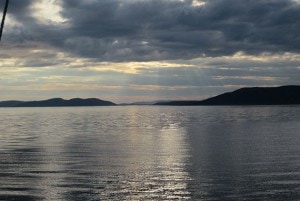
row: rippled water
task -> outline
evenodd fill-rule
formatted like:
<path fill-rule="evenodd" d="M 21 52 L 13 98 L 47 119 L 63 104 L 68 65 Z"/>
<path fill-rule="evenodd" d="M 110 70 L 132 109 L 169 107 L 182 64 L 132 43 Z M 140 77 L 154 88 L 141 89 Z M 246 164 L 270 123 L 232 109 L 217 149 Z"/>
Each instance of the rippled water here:
<path fill-rule="evenodd" d="M 38 108 L 0 108 L 0 200 L 127 200 L 266 200 L 300 200 L 300 107 L 168 107 L 143 107 Z"/>

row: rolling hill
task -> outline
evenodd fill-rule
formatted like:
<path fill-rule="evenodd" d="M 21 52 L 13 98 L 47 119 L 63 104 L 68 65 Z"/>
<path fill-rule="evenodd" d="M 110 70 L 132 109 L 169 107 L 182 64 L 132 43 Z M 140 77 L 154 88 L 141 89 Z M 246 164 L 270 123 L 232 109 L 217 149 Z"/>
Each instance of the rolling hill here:
<path fill-rule="evenodd" d="M 283 86 L 279 87 L 264 87 L 242 88 L 235 91 L 226 93 L 210 98 L 200 101 L 181 101 L 159 102 L 154 105 L 167 105 L 182 106 L 205 105 L 293 105 L 300 104 L 300 86 Z"/>
<path fill-rule="evenodd" d="M 83 99 L 79 98 L 75 98 L 68 100 L 67 100 L 60 98 L 55 98 L 46 100 L 38 101 L 6 101 L 0 102 L 0 107 L 59 107 L 78 106 L 112 106 L 116 105 L 115 103 L 94 98 Z"/>

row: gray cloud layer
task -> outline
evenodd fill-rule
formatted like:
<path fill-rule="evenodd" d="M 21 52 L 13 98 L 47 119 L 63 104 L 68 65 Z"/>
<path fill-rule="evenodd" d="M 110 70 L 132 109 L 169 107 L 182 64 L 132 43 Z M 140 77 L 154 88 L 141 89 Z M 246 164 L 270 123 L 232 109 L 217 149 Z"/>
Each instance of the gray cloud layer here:
<path fill-rule="evenodd" d="M 157 60 L 188 59 L 205 56 L 216 56 L 231 55 L 241 51 L 254 56 L 265 52 L 274 53 L 290 52 L 299 53 L 300 49 L 300 4 L 290 0 L 205 0 L 205 6 L 192 6 L 192 0 L 126 0 L 70 0 L 56 1 L 62 5 L 61 16 L 68 21 L 63 25 L 43 24 L 32 16 L 31 4 L 37 1 L 29 0 L 11 1 L 9 12 L 21 25 L 11 27 L 6 37 L 9 43 L 17 43 L 20 47 L 25 46 L 30 42 L 37 45 L 50 46 L 79 56 L 96 59 L 100 61 L 142 61 Z"/>

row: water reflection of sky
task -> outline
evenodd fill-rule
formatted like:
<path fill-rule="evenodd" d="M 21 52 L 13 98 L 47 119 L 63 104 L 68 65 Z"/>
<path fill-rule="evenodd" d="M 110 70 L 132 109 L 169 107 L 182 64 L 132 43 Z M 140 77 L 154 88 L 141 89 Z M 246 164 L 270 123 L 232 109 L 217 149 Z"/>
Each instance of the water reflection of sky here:
<path fill-rule="evenodd" d="M 141 200 L 288 200 L 299 200 L 300 178 L 299 168 L 300 138 L 296 131 L 300 130 L 299 123 L 299 108 L 279 107 L 217 107 L 192 107 L 188 108 L 166 107 L 117 107 L 115 108 L 98 108 L 28 109 L 5 109 L 0 114 L 1 127 L 0 140 L 0 200 Z"/>
<path fill-rule="evenodd" d="M 183 200 L 189 198 L 189 193 L 187 189 L 187 181 L 189 180 L 189 176 L 185 168 L 188 158 L 188 151 L 184 140 L 185 132 L 180 129 L 162 129 L 155 134 L 155 136 L 151 136 L 152 139 L 146 139 L 142 136 L 142 142 L 138 142 L 138 144 L 134 144 L 131 146 L 138 147 L 134 152 L 131 152 L 132 155 L 128 157 L 129 160 L 126 166 L 126 174 L 131 175 L 131 179 L 126 180 L 122 188 L 128 189 L 130 191 L 128 196 L 126 196 L 126 200 L 141 200 L 145 199 L 164 200 L 172 199 Z"/>
<path fill-rule="evenodd" d="M 27 174 L 34 176 L 38 175 L 32 188 L 26 195 L 41 195 L 46 200 L 111 200 L 182 200 L 190 198 L 190 194 L 187 188 L 187 182 L 190 178 L 186 169 L 189 158 L 189 147 L 187 143 L 185 129 L 181 127 L 177 114 L 153 112 L 145 116 L 141 109 L 132 107 L 124 112 L 112 117 L 108 112 L 99 116 L 99 112 L 80 114 L 80 115 L 69 111 L 50 115 L 45 116 L 41 115 L 36 118 L 27 118 L 28 121 L 33 121 L 37 123 L 34 127 L 37 134 L 35 139 L 30 143 L 20 140 L 21 146 L 35 146 L 40 149 L 22 153 L 25 161 L 37 160 L 37 164 L 29 167 L 21 172 L 21 176 Z M 37 158 L 31 159 L 32 156 L 32 151 Z M 15 173 L 21 170 L 16 167 Z M 13 148 L 10 152 L 16 152 Z M 30 132 L 25 135 L 30 136 Z M 26 181 L 26 177 L 21 179 Z"/>
<path fill-rule="evenodd" d="M 117 178 L 121 184 L 115 188 L 103 191 L 102 194 L 105 197 L 117 194 L 124 200 L 182 200 L 189 199 L 190 195 L 187 189 L 187 181 L 190 179 L 185 167 L 189 159 L 189 152 L 186 137 L 186 133 L 184 129 L 179 127 L 176 121 L 172 121 L 172 117 L 168 118 L 168 114 L 158 114 L 164 118 L 160 123 L 160 128 L 154 128 L 153 123 L 153 114 L 146 117 L 141 116 L 140 109 L 134 108 L 130 108 L 130 129 L 128 134 L 123 136 L 126 138 L 122 140 L 123 158 L 123 170 L 124 178 Z M 121 147 L 115 147 L 116 150 Z"/>

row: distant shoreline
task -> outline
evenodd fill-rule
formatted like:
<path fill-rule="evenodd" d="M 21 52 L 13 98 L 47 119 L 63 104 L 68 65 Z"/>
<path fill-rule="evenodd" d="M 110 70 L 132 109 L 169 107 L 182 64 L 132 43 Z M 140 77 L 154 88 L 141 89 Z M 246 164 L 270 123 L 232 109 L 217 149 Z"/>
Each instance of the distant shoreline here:
<path fill-rule="evenodd" d="M 281 105 L 300 105 L 300 86 L 281 86 L 279 87 L 261 87 L 243 88 L 230 92 L 222 94 L 203 100 L 170 101 L 144 102 L 139 102 L 123 104 L 117 104 L 110 101 L 103 100 L 95 98 L 86 98 L 88 99 L 75 98 L 68 100 L 60 98 L 55 98 L 46 100 L 36 101 L 0 101 L 0 107 L 82 107 L 105 106 L 129 106 L 133 105 L 142 106 L 206 106 L 260 106 L 268 105 L 272 106 Z"/>
<path fill-rule="evenodd" d="M 0 107 L 75 107 L 94 106 L 115 106 L 118 105 L 114 103 L 109 101 L 106 101 L 94 98 L 83 99 L 79 98 L 75 98 L 68 100 L 67 100 L 60 98 L 55 98 L 46 100 L 38 101 L 4 101 L 0 102 Z"/>
<path fill-rule="evenodd" d="M 154 105 L 185 106 L 232 106 L 236 105 L 236 106 L 259 105 L 300 105 L 300 86 L 282 86 L 278 87 L 261 87 L 243 88 L 230 92 L 226 93 L 210 98 L 200 101 L 181 101 L 159 102 Z"/>

